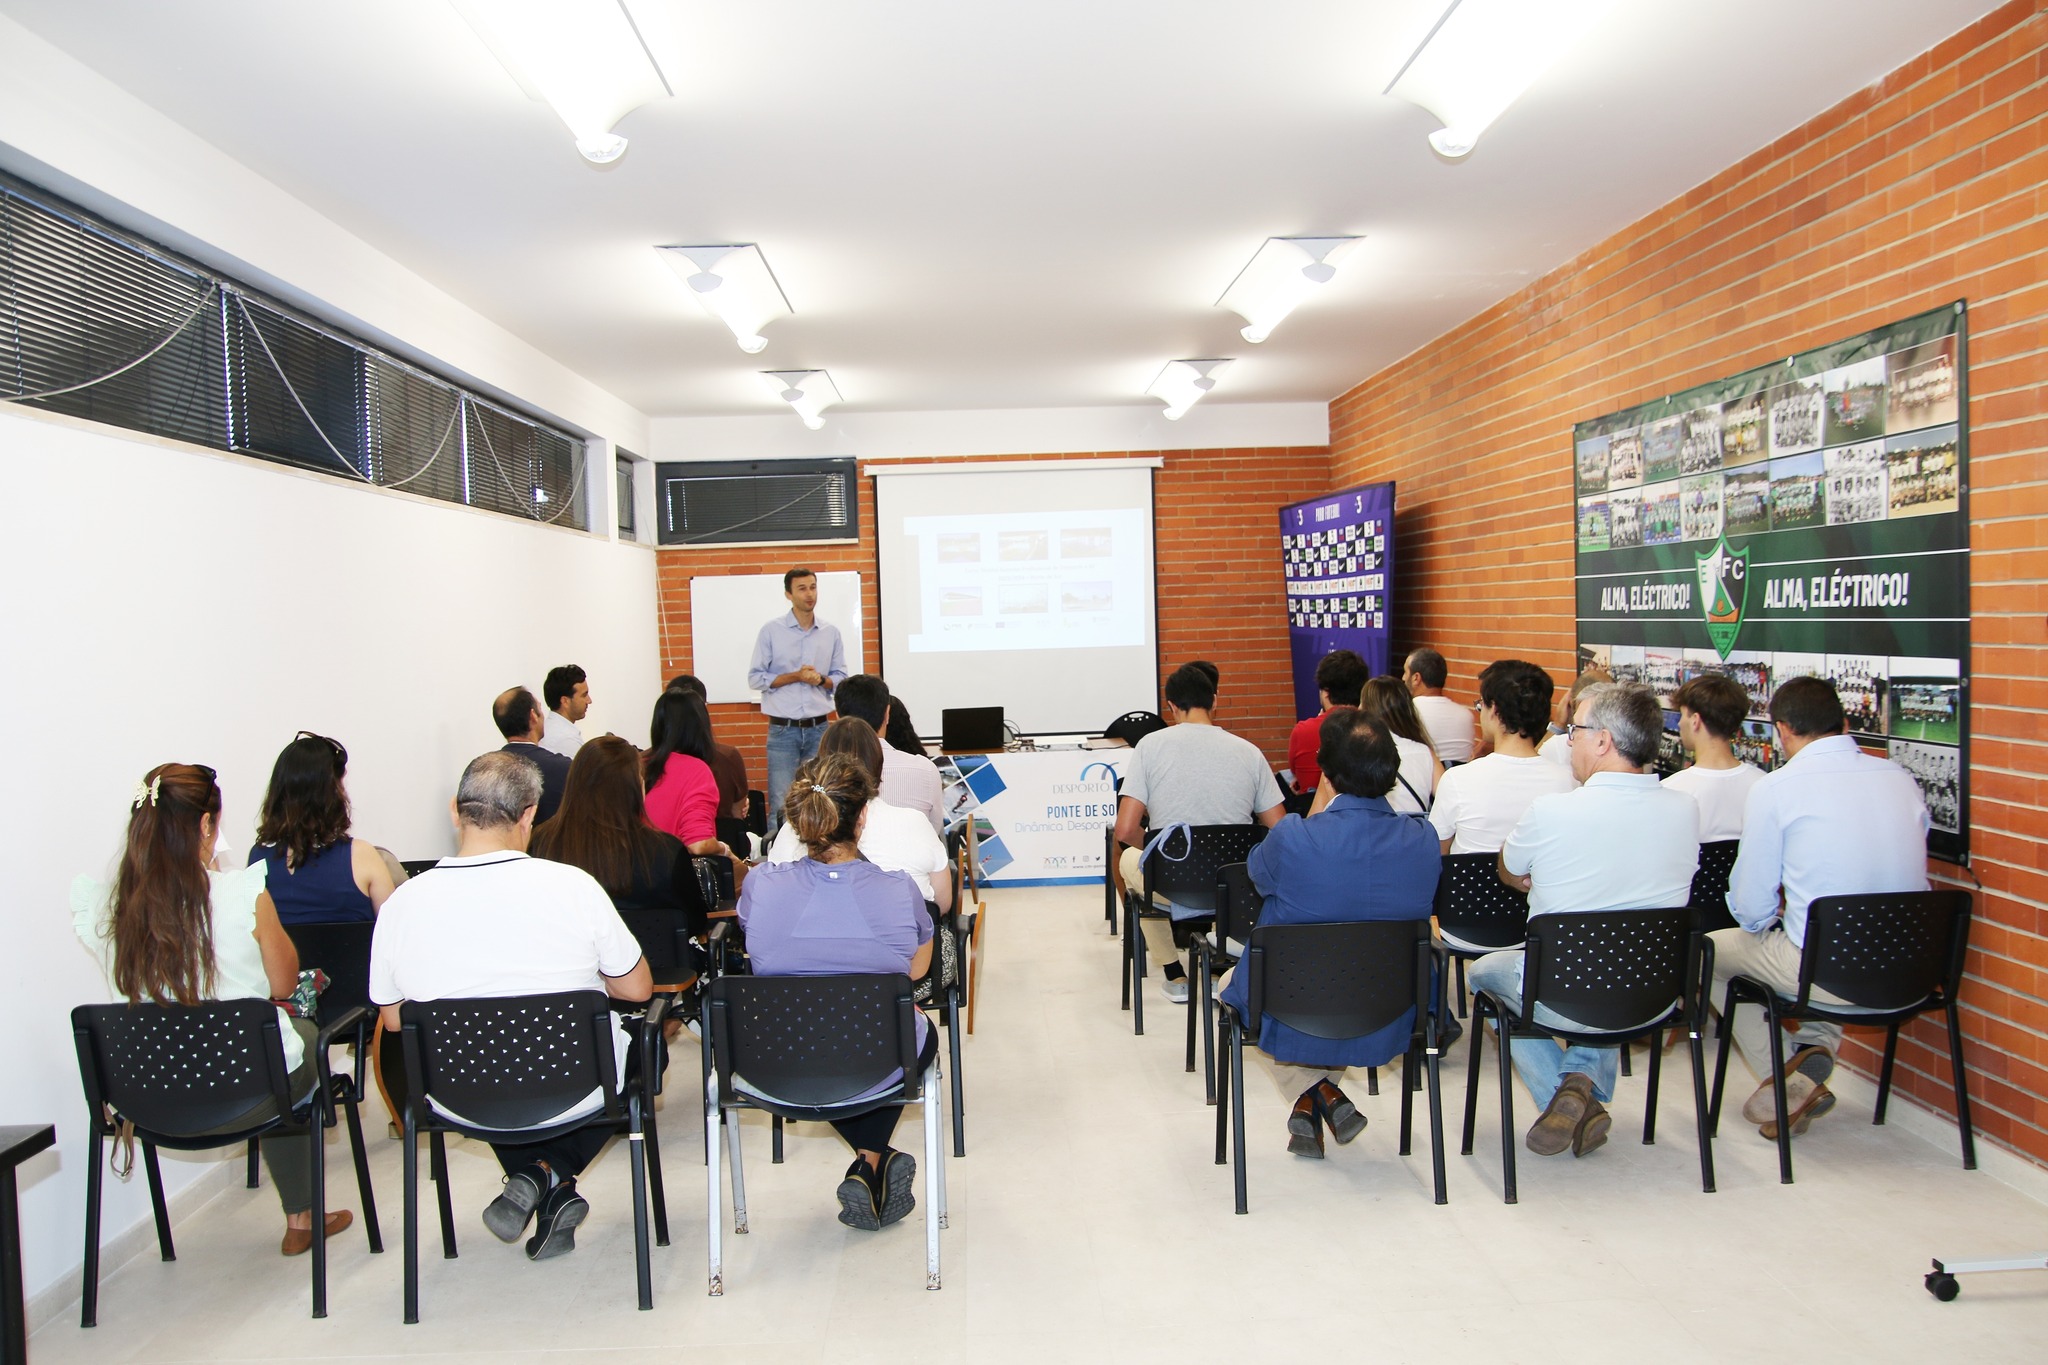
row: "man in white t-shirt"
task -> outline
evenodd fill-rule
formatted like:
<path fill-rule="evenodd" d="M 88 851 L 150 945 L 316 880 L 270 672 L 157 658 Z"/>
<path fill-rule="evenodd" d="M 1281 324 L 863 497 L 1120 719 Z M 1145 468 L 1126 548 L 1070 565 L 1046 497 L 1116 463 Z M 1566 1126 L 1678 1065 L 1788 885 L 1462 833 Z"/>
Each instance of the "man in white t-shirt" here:
<path fill-rule="evenodd" d="M 1404 681 L 1413 696 L 1415 707 L 1440 761 L 1446 764 L 1461 763 L 1470 759 L 1474 750 L 1475 726 L 1473 713 L 1446 696 L 1444 690 L 1448 675 L 1446 661 L 1438 651 L 1425 647 L 1411 652 L 1405 663 Z"/>
<path fill-rule="evenodd" d="M 591 702 L 587 676 L 581 667 L 573 664 L 552 668 L 543 681 L 543 698 L 546 708 L 543 735 L 539 742 L 540 746 L 572 760 L 584 742 L 578 723 L 587 715 Z"/>
<path fill-rule="evenodd" d="M 1529 807 L 1538 797 L 1570 790 L 1576 784 L 1571 772 L 1538 756 L 1536 745 L 1545 731 L 1555 685 L 1546 671 L 1530 662 L 1509 659 L 1494 662 L 1479 674 L 1478 722 L 1492 750 L 1485 756 L 1445 771 L 1428 815 L 1446 855 L 1498 851 Z"/>
<path fill-rule="evenodd" d="M 1695 757 L 1693 765 L 1664 779 L 1664 786 L 1689 793 L 1700 807 L 1702 843 L 1739 839 L 1742 833 L 1745 805 L 1751 788 L 1766 775 L 1760 768 L 1736 759 L 1731 745 L 1749 712 L 1749 695 L 1741 685 L 1726 675 L 1708 672 L 1686 681 L 1673 697 L 1679 712 L 1678 734 L 1684 749 Z"/>
<path fill-rule="evenodd" d="M 1248 741 L 1224 730 L 1214 723 L 1215 683 L 1210 673 L 1196 663 L 1182 665 L 1167 680 L 1163 695 L 1168 728 L 1149 734 L 1133 749 L 1124 771 L 1115 830 L 1120 845 L 1119 872 L 1124 886 L 1143 888 L 1142 854 L 1147 820 L 1154 832 L 1182 823 L 1193 826 L 1256 823 L 1272 828 L 1281 819 L 1283 797 L 1263 753 Z M 1188 1001 L 1188 986 L 1169 922 L 1147 917 L 1139 920 L 1149 956 L 1162 965 L 1162 990 L 1175 1004 Z"/>
<path fill-rule="evenodd" d="M 943 831 L 943 779 L 933 761 L 923 756 L 910 754 L 884 743 L 879 797 L 895 807 L 916 811 L 928 821 L 935 833 Z M 886 734 L 891 710 L 891 695 L 885 682 L 875 675 L 856 674 L 840 683 L 833 697 L 839 716 L 862 719 L 880 736 Z"/>
<path fill-rule="evenodd" d="M 369 996 L 380 1006 L 388 1045 L 396 1045 L 401 1002 L 600 990 L 621 1001 L 642 1002 L 652 995 L 652 975 L 640 949 L 599 883 L 579 868 L 526 856 L 541 788 L 538 766 L 523 756 L 498 750 L 470 762 L 451 807 L 458 837 L 458 853 L 395 890 L 380 911 L 372 943 Z M 483 1212 L 486 1226 L 504 1242 L 515 1241 L 538 1210 L 538 1223 L 525 1248 L 530 1259 L 546 1259 L 574 1250 L 574 1231 L 589 1211 L 574 1182 L 611 1135 L 586 1128 L 539 1142 L 493 1142 L 492 1147 L 506 1174 L 502 1191 Z M 615 1083 L 624 1083 L 630 1039 L 614 1024 Z M 596 1090 L 554 1121 L 595 1113 L 604 1105 Z"/>
<path fill-rule="evenodd" d="M 1662 734 L 1662 710 L 1654 693 L 1639 684 L 1603 684 L 1587 689 L 1571 731 L 1573 768 L 1582 783 L 1577 789 L 1544 797 L 1532 804 L 1497 856 L 1502 880 L 1529 893 L 1529 917 L 1619 909 L 1671 908 L 1687 905 L 1698 858 L 1698 810 L 1689 797 L 1664 788 L 1647 768 L 1657 756 Z M 1584 1154 L 1603 1144 L 1612 1121 L 1603 1103 L 1611 1099 L 1619 1062 L 1619 1050 L 1574 1044 L 1561 1049 L 1553 1039 L 1516 1038 L 1510 1051 L 1516 1070 L 1543 1112 L 1528 1131 L 1524 1145 L 1537 1155 Z M 1470 983 L 1519 1009 L 1523 984 L 1523 952 L 1520 948 L 1486 955 L 1471 967 Z M 1561 1028 L 1577 1028 L 1573 1021 L 1539 1007 L 1537 1020 Z"/>
<path fill-rule="evenodd" d="M 857 847 L 862 858 L 883 870 L 901 872 L 910 877 L 924 899 L 943 913 L 952 905 L 952 884 L 946 847 L 920 812 L 905 808 L 879 796 L 866 807 L 858 830 Z M 879 783 L 889 748 L 860 716 L 843 716 L 826 728 L 820 740 L 820 755 L 850 751 Z M 785 821 L 768 850 L 767 861 L 772 864 L 793 862 L 809 855 L 794 827 Z M 843 697 L 847 686 L 856 680 L 850 677 L 840 690 Z"/>

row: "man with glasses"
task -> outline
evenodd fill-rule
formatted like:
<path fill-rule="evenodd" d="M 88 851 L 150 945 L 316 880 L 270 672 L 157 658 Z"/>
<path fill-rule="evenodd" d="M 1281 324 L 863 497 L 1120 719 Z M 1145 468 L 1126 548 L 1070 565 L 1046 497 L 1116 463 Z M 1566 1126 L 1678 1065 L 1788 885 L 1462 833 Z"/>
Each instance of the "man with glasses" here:
<path fill-rule="evenodd" d="M 1656 757 L 1662 732 L 1662 711 L 1655 693 L 1640 684 L 1600 684 L 1586 690 L 1569 729 L 1573 773 L 1582 784 L 1575 790 L 1539 798 L 1531 805 L 1497 855 L 1501 880 L 1528 892 L 1530 916 L 1686 906 L 1698 860 L 1698 807 L 1688 794 L 1663 788 L 1649 767 Z M 1612 1121 L 1604 1105 L 1611 1099 L 1619 1062 L 1619 1051 L 1538 1038 L 1516 1038 L 1510 1050 L 1516 1069 L 1542 1112 L 1526 1135 L 1525 1146 L 1537 1155 L 1585 1154 L 1603 1144 Z M 1513 949 L 1483 956 L 1470 970 L 1470 983 L 1518 1009 L 1523 985 L 1523 950 Z M 1539 1007 L 1537 1021 L 1575 1030 L 1576 1023 Z"/>

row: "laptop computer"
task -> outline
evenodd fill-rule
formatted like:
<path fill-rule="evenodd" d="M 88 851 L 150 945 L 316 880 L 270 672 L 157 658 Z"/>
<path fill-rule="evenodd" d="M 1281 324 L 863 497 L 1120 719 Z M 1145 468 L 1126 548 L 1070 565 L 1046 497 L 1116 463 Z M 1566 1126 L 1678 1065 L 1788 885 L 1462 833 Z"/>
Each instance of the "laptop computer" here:
<path fill-rule="evenodd" d="M 942 709 L 941 749 L 948 753 L 994 752 L 1005 748 L 1004 707 L 992 706 Z"/>

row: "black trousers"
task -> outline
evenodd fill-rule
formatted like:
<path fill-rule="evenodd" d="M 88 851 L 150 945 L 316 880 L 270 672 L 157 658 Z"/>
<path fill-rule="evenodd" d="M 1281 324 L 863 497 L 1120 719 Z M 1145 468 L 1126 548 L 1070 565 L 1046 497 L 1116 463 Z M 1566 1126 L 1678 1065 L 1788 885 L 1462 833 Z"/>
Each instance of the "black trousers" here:
<path fill-rule="evenodd" d="M 886 1152 L 905 1105 L 897 1104 L 880 1107 L 856 1117 L 832 1121 L 831 1125 L 854 1151 Z M 921 1073 L 930 1066 L 937 1053 L 937 1025 L 928 1025 L 925 1038 L 919 1052 L 917 1066 Z"/>
<path fill-rule="evenodd" d="M 574 1179 L 592 1162 L 615 1134 L 615 1130 L 602 1126 L 574 1130 L 542 1141 L 529 1143 L 494 1142 L 490 1145 L 507 1175 L 536 1163 L 544 1162 L 561 1179 Z M 626 1057 L 627 1076 L 632 1076 L 638 1065 L 639 1043 L 637 1039 L 628 1046 Z M 668 1051 L 663 1043 L 659 1066 L 665 1071 Z"/>

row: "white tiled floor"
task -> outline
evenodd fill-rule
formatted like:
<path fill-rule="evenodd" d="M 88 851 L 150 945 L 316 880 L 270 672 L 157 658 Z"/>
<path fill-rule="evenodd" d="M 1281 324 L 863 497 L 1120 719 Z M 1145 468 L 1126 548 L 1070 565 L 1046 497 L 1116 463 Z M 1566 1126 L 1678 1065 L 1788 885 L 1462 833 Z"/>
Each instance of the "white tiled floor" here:
<path fill-rule="evenodd" d="M 400 1324 L 398 1145 L 372 1137 L 388 1252 L 373 1258 L 355 1230 L 333 1243 L 330 1318 L 308 1319 L 304 1263 L 275 1256 L 280 1221 L 272 1192 L 234 1189 L 179 1226 L 179 1262 L 136 1259 L 103 1285 L 99 1328 L 78 1330 L 74 1313 L 35 1336 L 36 1362 L 442 1358 L 636 1364 L 732 1346 L 787 1348 L 792 1359 L 879 1360 L 912 1352 L 964 1361 L 1271 1359 L 1338 1356 L 1390 1360 L 1712 1361 L 1767 1352 L 1805 1359 L 2040 1359 L 2048 1274 L 1971 1277 L 1959 1302 L 1939 1305 L 1920 1286 L 1929 1257 L 2048 1250 L 2048 1208 L 1897 1127 L 1875 1128 L 1846 1104 L 1799 1141 L 1797 1185 L 1778 1185 L 1773 1150 L 1731 1112 L 1746 1091 L 1731 1078 L 1731 1111 L 1716 1149 L 1720 1193 L 1701 1194 L 1684 1057 L 1668 1072 L 1657 1145 L 1639 1145 L 1643 1077 L 1622 1081 L 1614 1139 L 1588 1160 L 1524 1158 L 1519 1206 L 1499 1200 L 1498 1107 L 1487 1086 L 1474 1157 L 1455 1155 L 1465 1045 L 1445 1071 L 1450 1205 L 1431 1205 L 1424 1111 L 1418 1106 L 1417 1156 L 1396 1157 L 1397 1079 L 1370 1102 L 1353 1086 L 1372 1127 L 1321 1164 L 1285 1155 L 1284 1098 L 1251 1057 L 1250 1217 L 1232 1215 L 1228 1168 L 1212 1165 L 1213 1114 L 1182 1064 L 1182 1013 L 1153 993 L 1143 1039 L 1116 1005 L 1117 944 L 1104 932 L 1099 889 L 1063 888 L 992 895 L 980 1031 L 967 1041 L 969 1157 L 951 1164 L 943 1291 L 924 1291 L 922 1213 L 879 1235 L 841 1228 L 832 1193 L 847 1156 L 826 1128 L 793 1129 L 786 1165 L 770 1165 L 765 1120 L 748 1121 L 750 1236 L 726 1238 L 727 1294 L 705 1296 L 704 1186 L 694 1119 L 676 1088 L 663 1111 L 673 1245 L 655 1249 L 655 1311 L 635 1312 L 626 1162 L 616 1144 L 582 1182 L 594 1208 L 573 1257 L 537 1265 L 487 1236 L 475 1216 L 498 1184 L 489 1152 L 460 1142 L 451 1151 L 462 1257 L 423 1259 L 423 1323 Z M 331 1199 L 356 1204 L 343 1143 L 330 1147 Z M 914 1146 L 913 1110 L 898 1137 Z"/>

